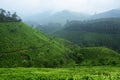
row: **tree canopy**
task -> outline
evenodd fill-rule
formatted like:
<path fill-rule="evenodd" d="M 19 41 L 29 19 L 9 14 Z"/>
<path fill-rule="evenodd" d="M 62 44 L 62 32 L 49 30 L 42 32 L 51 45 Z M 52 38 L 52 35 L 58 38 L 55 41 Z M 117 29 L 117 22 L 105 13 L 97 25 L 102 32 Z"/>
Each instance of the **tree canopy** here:
<path fill-rule="evenodd" d="M 0 11 L 0 22 L 21 22 L 22 21 L 20 17 L 18 16 L 16 12 L 15 11 L 12 15 L 10 12 L 11 11 L 7 11 L 1 8 Z"/>

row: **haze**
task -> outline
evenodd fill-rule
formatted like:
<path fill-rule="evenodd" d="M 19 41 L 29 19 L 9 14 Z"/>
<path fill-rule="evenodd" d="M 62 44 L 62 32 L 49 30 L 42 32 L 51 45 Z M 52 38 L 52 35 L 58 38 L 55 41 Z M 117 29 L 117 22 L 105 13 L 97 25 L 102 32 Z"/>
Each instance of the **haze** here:
<path fill-rule="evenodd" d="M 106 11 L 111 9 L 120 8 L 120 0 L 0 0 L 0 8 L 14 12 L 14 11 L 21 16 L 25 16 L 34 14 L 44 12 L 46 11 L 55 12 L 63 10 L 68 10 L 72 11 L 85 13 L 92 14 L 101 12 Z"/>

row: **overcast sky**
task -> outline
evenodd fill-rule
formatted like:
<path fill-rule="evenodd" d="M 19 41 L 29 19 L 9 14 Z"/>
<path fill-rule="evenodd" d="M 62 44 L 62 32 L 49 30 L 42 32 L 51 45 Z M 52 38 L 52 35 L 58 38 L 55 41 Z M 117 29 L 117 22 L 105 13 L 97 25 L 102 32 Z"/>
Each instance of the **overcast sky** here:
<path fill-rule="evenodd" d="M 20 15 L 22 16 L 29 15 L 42 12 L 46 11 L 50 11 L 54 12 L 64 10 L 69 10 L 79 12 L 93 14 L 93 13 L 97 13 L 105 11 L 116 8 L 120 8 L 120 0 L 0 0 L 0 8 L 2 8 L 6 10 L 13 11 L 11 12 L 15 11 Z"/>

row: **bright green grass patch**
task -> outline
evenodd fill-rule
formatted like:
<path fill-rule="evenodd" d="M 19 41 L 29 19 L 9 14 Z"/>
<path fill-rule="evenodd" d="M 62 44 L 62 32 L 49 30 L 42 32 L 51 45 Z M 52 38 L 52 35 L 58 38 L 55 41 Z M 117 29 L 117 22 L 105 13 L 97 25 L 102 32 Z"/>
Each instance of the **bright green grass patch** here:
<path fill-rule="evenodd" d="M 118 67 L 79 67 L 75 68 L 0 68 L 0 80 L 120 80 L 120 68 Z"/>

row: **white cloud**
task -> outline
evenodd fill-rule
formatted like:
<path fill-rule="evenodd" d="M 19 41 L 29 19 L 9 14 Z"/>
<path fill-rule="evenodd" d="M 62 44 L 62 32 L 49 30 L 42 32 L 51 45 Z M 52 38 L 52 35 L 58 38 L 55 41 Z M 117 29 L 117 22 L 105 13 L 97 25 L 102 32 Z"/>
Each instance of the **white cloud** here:
<path fill-rule="evenodd" d="M 120 0 L 0 0 L 0 7 L 6 9 L 6 10 L 15 11 L 19 13 L 21 15 L 25 15 L 32 14 L 45 11 L 58 11 L 66 9 L 69 10 L 80 12 L 90 13 L 99 12 L 105 11 L 109 9 L 118 8 L 120 8 Z"/>

